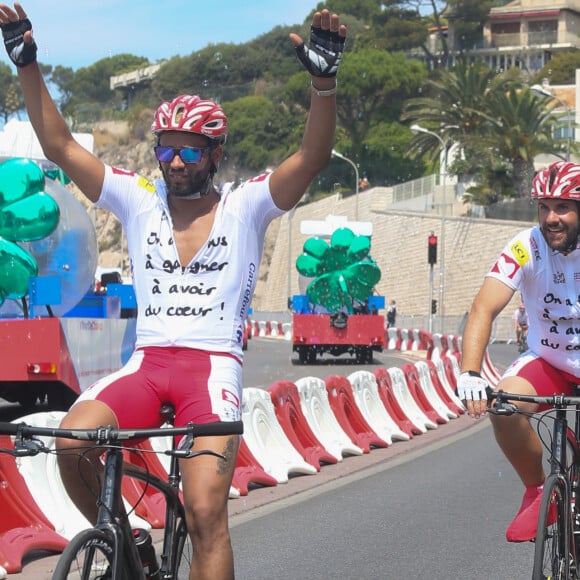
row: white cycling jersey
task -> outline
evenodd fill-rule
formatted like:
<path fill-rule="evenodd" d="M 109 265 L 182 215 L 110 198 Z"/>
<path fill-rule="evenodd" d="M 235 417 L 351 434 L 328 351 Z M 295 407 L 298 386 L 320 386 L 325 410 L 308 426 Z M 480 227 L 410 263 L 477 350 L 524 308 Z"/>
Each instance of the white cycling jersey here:
<path fill-rule="evenodd" d="M 580 378 L 580 252 L 579 248 L 566 255 L 549 248 L 542 235 L 538 225 L 519 233 L 509 241 L 487 275 L 496 278 L 514 290 L 519 289 L 528 314 L 529 326 L 527 340 L 529 349 L 553 366 Z"/>
<path fill-rule="evenodd" d="M 179 346 L 233 354 L 241 360 L 243 329 L 257 280 L 265 233 L 270 222 L 285 212 L 275 206 L 269 190 L 269 174 L 263 174 L 222 195 L 216 213 L 213 227 L 206 243 L 188 264 L 181 265 L 173 238 L 173 227 L 167 201 L 165 182 L 157 179 L 154 183 L 134 173 L 106 166 L 104 183 L 98 206 L 111 211 L 119 218 L 126 234 L 134 287 L 138 308 L 136 347 L 155 346 Z"/>

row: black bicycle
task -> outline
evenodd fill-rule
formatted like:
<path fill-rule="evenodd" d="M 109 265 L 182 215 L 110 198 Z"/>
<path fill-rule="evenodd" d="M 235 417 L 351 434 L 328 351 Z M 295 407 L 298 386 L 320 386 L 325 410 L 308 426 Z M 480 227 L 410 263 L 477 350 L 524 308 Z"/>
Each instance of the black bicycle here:
<path fill-rule="evenodd" d="M 150 429 L 123 430 L 110 427 L 82 430 L 31 426 L 24 423 L 12 423 L 0 422 L 0 433 L 14 437 L 14 448 L 0 450 L 18 457 L 58 452 L 45 444 L 41 437 L 65 438 L 94 442 L 95 445 L 79 447 L 79 461 L 82 461 L 86 452 L 96 448 L 104 448 L 104 474 L 98 502 L 98 521 L 94 527 L 82 531 L 72 538 L 62 553 L 53 574 L 53 580 L 173 580 L 189 578 L 192 549 L 188 536 L 184 511 L 179 488 L 181 479 L 178 460 L 204 455 L 211 455 L 225 459 L 221 454 L 208 450 L 191 451 L 195 438 L 207 436 L 240 435 L 243 431 L 243 421 L 202 424 L 189 424 L 184 427 L 165 427 Z M 139 481 L 144 496 L 151 489 L 162 494 L 165 501 L 165 521 L 161 551 L 157 556 L 148 531 L 132 528 L 123 504 L 122 483 L 124 477 Z M 135 462 L 124 462 L 124 455 L 128 450 L 132 454 L 163 453 L 171 457 L 167 480 L 162 478 L 148 470 L 146 460 L 141 467 Z M 167 450 L 157 451 L 142 445 L 127 446 L 127 441 L 169 436 L 174 441 L 176 436 L 184 436 L 178 446 L 173 443 Z M 163 418 L 169 423 L 173 418 L 173 409 L 167 406 L 162 409 Z"/>
<path fill-rule="evenodd" d="M 580 544 L 580 517 L 579 500 L 580 451 L 578 442 L 580 438 L 580 388 L 575 387 L 573 396 L 556 395 L 548 396 L 537 396 L 517 395 L 501 391 L 488 393 L 490 399 L 496 399 L 488 411 L 496 415 L 511 415 L 515 413 L 530 415 L 520 410 L 514 402 L 522 402 L 551 406 L 550 410 L 530 416 L 537 420 L 536 430 L 544 446 L 549 451 L 550 471 L 544 483 L 535 544 L 533 580 L 556 580 L 580 579 L 580 572 L 578 568 Z M 573 414 L 570 428 L 568 416 L 569 411 Z M 548 419 L 553 421 L 551 431 L 547 424 Z M 541 425 L 546 427 L 546 433 L 542 433 Z"/>

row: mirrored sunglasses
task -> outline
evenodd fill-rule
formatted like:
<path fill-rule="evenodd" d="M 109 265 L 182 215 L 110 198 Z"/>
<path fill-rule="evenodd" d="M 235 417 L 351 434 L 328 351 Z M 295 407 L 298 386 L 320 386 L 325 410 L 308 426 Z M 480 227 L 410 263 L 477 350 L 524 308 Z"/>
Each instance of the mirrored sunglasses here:
<path fill-rule="evenodd" d="M 155 146 L 154 149 L 157 160 L 164 163 L 171 163 L 176 155 L 178 155 L 183 163 L 189 164 L 194 163 L 199 163 L 205 153 L 209 148 L 186 147 L 178 148 L 163 146 Z"/>

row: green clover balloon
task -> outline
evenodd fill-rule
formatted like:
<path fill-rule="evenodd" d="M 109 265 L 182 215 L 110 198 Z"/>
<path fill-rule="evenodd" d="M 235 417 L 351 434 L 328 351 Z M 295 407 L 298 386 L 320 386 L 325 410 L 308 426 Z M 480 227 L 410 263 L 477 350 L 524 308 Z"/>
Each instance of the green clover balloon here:
<path fill-rule="evenodd" d="M 41 168 L 30 159 L 14 158 L 0 164 L 0 305 L 7 299 L 20 299 L 28 293 L 28 281 L 31 276 L 36 276 L 38 272 L 37 262 L 31 254 L 19 246 L 16 242 L 29 242 L 42 239 L 51 233 L 58 225 L 60 213 L 58 204 L 45 190 L 45 177 Z"/>
<path fill-rule="evenodd" d="M 381 277 L 380 269 L 370 255 L 370 237 L 366 236 L 356 235 L 347 227 L 334 230 L 329 243 L 319 237 L 308 238 L 303 247 L 303 253 L 296 259 L 296 267 L 299 273 L 307 277 L 316 278 L 307 286 L 306 293 L 313 304 L 321 305 L 332 313 L 346 307 L 349 312 L 353 312 L 353 301 L 364 302 L 372 293 L 374 287 Z"/>

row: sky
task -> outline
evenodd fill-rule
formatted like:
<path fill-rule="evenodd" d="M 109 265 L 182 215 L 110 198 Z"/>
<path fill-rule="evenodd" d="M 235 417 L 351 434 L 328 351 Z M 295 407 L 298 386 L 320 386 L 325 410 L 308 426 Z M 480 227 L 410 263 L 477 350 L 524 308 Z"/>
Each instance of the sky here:
<path fill-rule="evenodd" d="M 279 25 L 299 25 L 318 4 L 317 0 L 90 0 L 20 0 L 32 23 L 35 39 L 39 49 L 38 60 L 45 64 L 66 66 L 76 70 L 93 64 L 101 59 L 123 53 L 144 57 L 153 63 L 165 58 L 188 55 L 209 45 L 224 42 L 239 44 L 253 39 Z M 0 50 L 0 61 L 11 64 L 4 50 Z M 9 5 L 13 2 L 2 0 Z"/>

